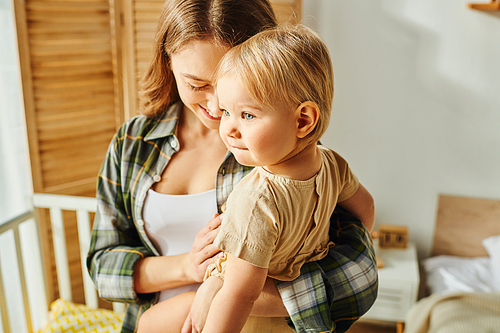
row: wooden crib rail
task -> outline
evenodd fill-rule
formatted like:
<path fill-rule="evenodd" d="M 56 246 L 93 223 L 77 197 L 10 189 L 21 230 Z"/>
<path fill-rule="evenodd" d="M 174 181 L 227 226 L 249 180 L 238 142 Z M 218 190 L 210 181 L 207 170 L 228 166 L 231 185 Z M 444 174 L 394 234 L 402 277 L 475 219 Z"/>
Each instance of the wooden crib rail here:
<path fill-rule="evenodd" d="M 8 240 L 9 245 L 1 243 L 2 251 L 0 255 L 0 314 L 1 318 L 0 331 L 6 333 L 33 332 L 46 322 L 48 318 L 47 295 L 47 279 L 42 269 L 43 256 L 40 257 L 39 228 L 35 222 L 37 213 L 28 212 L 5 223 L 0 226 L 0 237 Z M 95 213 L 98 201 L 94 198 L 49 194 L 36 194 L 32 196 L 34 209 L 45 209 L 49 211 L 56 270 L 60 298 L 69 301 L 73 301 L 63 217 L 63 212 L 70 211 L 76 212 L 76 220 L 79 244 L 79 253 L 83 278 L 83 286 L 85 302 L 88 308 L 98 308 L 99 303 L 97 293 L 86 267 L 86 260 L 90 239 L 91 227 L 89 213 Z M 22 295 L 22 299 L 14 307 L 11 303 L 9 295 L 12 281 L 15 281 L 16 295 Z M 125 303 L 113 303 L 113 310 L 118 313 L 125 311 Z M 34 261 L 39 268 L 39 274 L 33 278 L 30 266 Z M 27 254 L 25 249 L 28 242 L 33 249 Z M 6 269 L 5 262 L 12 262 Z M 37 280 L 30 283 L 30 278 Z M 1 261 L 7 257 L 6 261 Z"/>
<path fill-rule="evenodd" d="M 13 234 L 14 246 L 15 253 L 16 255 L 14 260 L 17 265 L 17 272 L 9 271 L 10 275 L 16 273 L 20 275 L 19 276 L 22 298 L 24 314 L 26 323 L 26 327 L 29 333 L 33 331 L 32 318 L 28 297 L 28 292 L 24 267 L 25 267 L 21 248 L 20 225 L 32 218 L 34 218 L 32 212 L 27 212 L 16 217 L 1 225 L 0 226 L 0 237 L 10 232 Z M 3 332 L 7 333 L 11 331 L 11 325 L 10 320 L 12 316 L 9 312 L 7 306 L 7 298 L 5 292 L 4 278 L 5 274 L 2 270 L 2 266 L 0 263 L 0 312 Z"/>
<path fill-rule="evenodd" d="M 98 308 L 98 299 L 95 287 L 86 269 L 86 259 L 90 242 L 90 226 L 89 213 L 95 213 L 97 206 L 97 200 L 93 198 L 51 194 L 45 194 L 35 193 L 33 196 L 33 203 L 35 208 L 44 208 L 49 209 L 51 222 L 54 250 L 57 272 L 60 298 L 67 300 L 72 301 L 72 296 L 69 269 L 66 248 L 66 240 L 62 215 L 62 211 L 75 211 L 77 215 L 77 225 L 80 250 L 80 258 L 82 271 L 85 300 L 86 305 L 91 308 Z M 122 303 L 113 303 L 113 308 L 115 312 L 123 312 L 126 306 Z"/>
<path fill-rule="evenodd" d="M 77 217 L 78 234 L 80 249 L 80 256 L 83 279 L 85 299 L 86 305 L 91 308 L 98 308 L 98 300 L 94 285 L 87 271 L 85 262 L 90 241 L 90 228 L 89 213 L 95 212 L 97 203 L 95 198 L 47 194 L 33 194 L 33 203 L 35 208 L 44 208 L 49 209 L 52 229 L 53 242 L 60 298 L 70 301 L 73 300 L 71 288 L 69 268 L 66 247 L 66 241 L 62 213 L 63 210 L 76 211 Z"/>

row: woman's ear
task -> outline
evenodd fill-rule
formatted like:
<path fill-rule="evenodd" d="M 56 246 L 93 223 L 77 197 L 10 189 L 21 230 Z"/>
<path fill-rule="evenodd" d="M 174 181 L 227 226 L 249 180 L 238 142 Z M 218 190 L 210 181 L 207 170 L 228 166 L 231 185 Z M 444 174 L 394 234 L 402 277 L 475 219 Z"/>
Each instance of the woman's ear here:
<path fill-rule="evenodd" d="M 301 139 L 305 137 L 314 130 L 318 122 L 319 118 L 319 108 L 316 103 L 310 101 L 306 101 L 299 105 L 295 112 L 297 116 L 297 137 Z"/>

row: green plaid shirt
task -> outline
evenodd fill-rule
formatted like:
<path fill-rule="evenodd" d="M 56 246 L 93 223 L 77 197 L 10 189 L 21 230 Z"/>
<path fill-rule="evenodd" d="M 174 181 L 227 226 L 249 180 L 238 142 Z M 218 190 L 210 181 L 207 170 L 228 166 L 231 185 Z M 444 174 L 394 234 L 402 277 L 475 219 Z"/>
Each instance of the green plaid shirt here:
<path fill-rule="evenodd" d="M 156 175 L 160 176 L 179 146 L 175 133 L 175 129 L 182 107 L 181 102 L 171 106 L 160 120 L 142 116 L 134 117 L 123 125 L 112 140 L 98 178 L 97 198 L 98 204 L 87 262 L 88 269 L 102 299 L 129 303 L 121 332 L 135 332 L 139 316 L 155 302 L 156 294 L 135 294 L 133 286 L 133 273 L 135 264 L 144 257 L 160 255 L 145 232 L 142 211 L 147 192 L 155 181 Z M 301 276 L 292 282 L 278 282 L 278 289 L 290 314 L 289 325 L 299 332 L 344 332 L 356 320 L 370 308 L 376 298 L 377 288 L 377 272 L 371 240 L 360 221 L 350 216 L 339 223 L 335 232 L 340 241 L 332 240 L 339 245 L 333 248 L 328 256 L 320 261 L 304 265 Z M 217 203 L 219 211 L 234 187 L 252 169 L 238 164 L 229 152 L 218 172 L 216 180 Z M 342 248 L 341 239 L 350 240 L 342 252 L 335 251 Z"/>

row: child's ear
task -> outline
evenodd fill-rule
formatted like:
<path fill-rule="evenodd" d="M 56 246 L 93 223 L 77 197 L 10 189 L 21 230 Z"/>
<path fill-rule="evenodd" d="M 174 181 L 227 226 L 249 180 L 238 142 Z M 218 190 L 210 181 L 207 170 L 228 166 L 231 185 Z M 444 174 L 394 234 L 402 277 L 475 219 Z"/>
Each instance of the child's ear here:
<path fill-rule="evenodd" d="M 319 108 L 316 103 L 310 101 L 306 101 L 299 105 L 295 112 L 297 116 L 297 138 L 303 138 L 313 131 L 316 126 L 318 122 L 319 116 Z"/>

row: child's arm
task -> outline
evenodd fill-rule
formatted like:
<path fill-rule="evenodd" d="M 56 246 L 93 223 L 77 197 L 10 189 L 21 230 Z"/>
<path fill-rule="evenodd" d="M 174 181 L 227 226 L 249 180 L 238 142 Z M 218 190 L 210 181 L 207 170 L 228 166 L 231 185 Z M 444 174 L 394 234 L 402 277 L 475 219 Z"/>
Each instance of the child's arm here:
<path fill-rule="evenodd" d="M 253 305 L 261 293 L 267 277 L 268 269 L 260 268 L 238 258 L 228 254 L 227 264 L 225 274 L 223 286 L 214 299 L 210 308 L 206 324 L 203 333 L 231 333 L 240 332 L 244 325 L 251 311 Z"/>
<path fill-rule="evenodd" d="M 200 332 L 202 331 L 206 321 L 209 310 L 214 298 L 223 285 L 223 280 L 216 276 L 211 276 L 203 282 L 197 291 L 189 313 L 186 319 L 181 332 L 183 333 Z"/>
<path fill-rule="evenodd" d="M 197 292 L 188 316 L 185 321 L 183 328 L 181 332 L 184 333 L 201 332 L 205 324 L 210 306 L 215 296 L 223 284 L 223 279 L 213 276 L 205 281 L 200 287 Z M 264 287 L 258 299 L 254 304 L 250 316 L 261 317 L 288 317 L 289 315 L 284 305 L 275 283 L 272 278 L 267 277 Z"/>
<path fill-rule="evenodd" d="M 342 207 L 360 219 L 370 233 L 373 229 L 375 221 L 375 215 L 374 202 L 373 198 L 366 188 L 360 184 L 358 189 L 355 194 L 348 199 L 344 201 L 337 203 Z"/>

